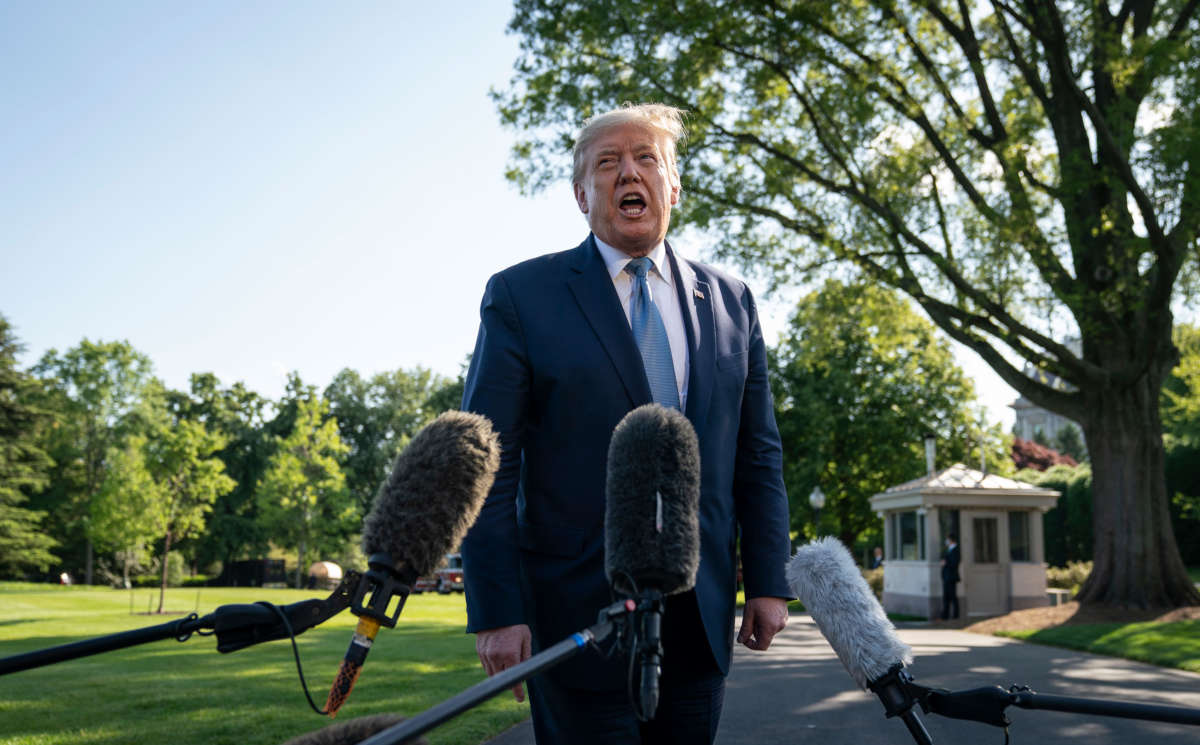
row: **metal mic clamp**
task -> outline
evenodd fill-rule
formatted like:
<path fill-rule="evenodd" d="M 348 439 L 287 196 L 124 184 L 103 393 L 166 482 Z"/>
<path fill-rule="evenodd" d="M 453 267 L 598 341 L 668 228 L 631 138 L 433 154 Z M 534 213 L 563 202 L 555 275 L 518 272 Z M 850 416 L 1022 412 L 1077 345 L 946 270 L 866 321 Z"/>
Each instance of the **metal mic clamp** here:
<path fill-rule="evenodd" d="M 912 709 L 917 700 L 912 691 L 912 677 L 904 668 L 902 664 L 895 664 L 882 677 L 868 683 L 869 689 L 878 695 L 885 708 L 887 718 L 899 716 L 919 745 L 932 745 L 932 739 L 923 724 Z"/>
<path fill-rule="evenodd" d="M 381 625 L 390 628 L 395 627 L 406 600 L 416 579 L 415 573 L 409 570 L 402 574 L 396 569 L 390 553 L 383 552 L 372 554 L 368 561 L 369 570 L 362 575 L 351 598 L 350 609 L 355 616 L 372 618 Z M 393 597 L 400 597 L 393 613 L 388 613 L 388 607 Z"/>

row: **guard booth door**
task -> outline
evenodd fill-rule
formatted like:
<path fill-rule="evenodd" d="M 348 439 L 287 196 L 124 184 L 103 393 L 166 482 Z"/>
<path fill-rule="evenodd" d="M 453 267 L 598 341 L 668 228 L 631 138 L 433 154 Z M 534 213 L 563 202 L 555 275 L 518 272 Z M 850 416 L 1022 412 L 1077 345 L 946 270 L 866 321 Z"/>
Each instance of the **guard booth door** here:
<path fill-rule="evenodd" d="M 962 571 L 966 601 L 966 610 L 970 616 L 997 615 L 1008 612 L 1007 574 L 1000 558 L 1004 556 L 1001 531 L 1007 528 L 1001 513 L 962 513 L 970 527 L 964 538 Z"/>

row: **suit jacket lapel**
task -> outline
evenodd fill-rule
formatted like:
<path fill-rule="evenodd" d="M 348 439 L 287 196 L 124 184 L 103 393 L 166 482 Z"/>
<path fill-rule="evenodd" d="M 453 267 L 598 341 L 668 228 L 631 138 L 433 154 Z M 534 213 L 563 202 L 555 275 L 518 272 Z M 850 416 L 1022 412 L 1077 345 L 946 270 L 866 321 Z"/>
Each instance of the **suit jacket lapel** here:
<path fill-rule="evenodd" d="M 715 324 L 712 305 L 713 300 L 708 284 L 701 281 L 691 272 L 685 284 L 680 265 L 683 260 L 677 256 L 667 243 L 667 250 L 678 298 L 682 311 L 688 338 L 690 362 L 688 393 L 685 413 L 699 434 L 702 430 L 710 404 L 715 362 Z"/>
<path fill-rule="evenodd" d="M 568 284 L 584 314 L 610 358 L 634 407 L 651 402 L 652 397 L 640 354 L 605 264 L 590 236 L 574 250 L 570 263 L 572 275 L 568 279 Z"/>

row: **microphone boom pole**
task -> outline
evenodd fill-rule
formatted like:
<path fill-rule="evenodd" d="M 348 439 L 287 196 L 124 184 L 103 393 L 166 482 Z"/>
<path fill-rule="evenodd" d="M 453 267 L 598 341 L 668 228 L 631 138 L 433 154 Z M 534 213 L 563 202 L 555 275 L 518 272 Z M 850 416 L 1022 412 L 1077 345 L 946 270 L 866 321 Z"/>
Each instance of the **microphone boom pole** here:
<path fill-rule="evenodd" d="M 183 618 L 157 625 L 65 644 L 0 659 L 0 676 L 164 639 L 187 641 L 192 634 L 211 629 L 217 637 L 217 650 L 222 653 L 229 653 L 261 642 L 289 638 L 325 621 L 350 606 L 353 590 L 360 580 L 360 573 L 350 570 L 336 589 L 325 600 L 311 599 L 280 607 L 266 602 L 224 605 L 203 617 L 193 613 Z"/>
<path fill-rule="evenodd" d="M 599 621 L 594 625 L 563 640 L 522 662 L 490 677 L 414 717 L 376 734 L 357 745 L 397 745 L 417 737 L 540 673 L 552 668 L 573 657 L 590 644 L 597 644 L 606 640 L 618 624 L 625 623 L 636 610 L 636 604 L 631 598 L 616 603 L 601 611 Z"/>

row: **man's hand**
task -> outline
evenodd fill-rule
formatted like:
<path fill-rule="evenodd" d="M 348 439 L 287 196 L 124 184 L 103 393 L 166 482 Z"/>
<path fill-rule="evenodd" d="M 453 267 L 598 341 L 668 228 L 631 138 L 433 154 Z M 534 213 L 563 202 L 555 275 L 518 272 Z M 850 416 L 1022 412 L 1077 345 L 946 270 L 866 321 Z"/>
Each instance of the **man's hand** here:
<path fill-rule="evenodd" d="M 492 676 L 524 661 L 531 656 L 531 632 L 527 625 L 521 624 L 476 632 L 476 645 L 477 653 L 488 676 Z M 523 685 L 519 683 L 512 689 L 516 701 L 523 702 L 525 697 Z"/>
<path fill-rule="evenodd" d="M 737 641 L 750 649 L 761 651 L 768 649 L 774 636 L 786 626 L 788 619 L 787 601 L 782 598 L 772 597 L 760 597 L 747 600 L 743 610 L 742 623 L 737 636 Z"/>

